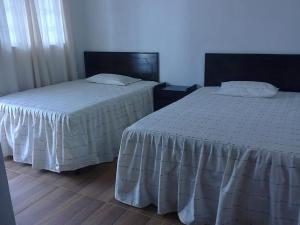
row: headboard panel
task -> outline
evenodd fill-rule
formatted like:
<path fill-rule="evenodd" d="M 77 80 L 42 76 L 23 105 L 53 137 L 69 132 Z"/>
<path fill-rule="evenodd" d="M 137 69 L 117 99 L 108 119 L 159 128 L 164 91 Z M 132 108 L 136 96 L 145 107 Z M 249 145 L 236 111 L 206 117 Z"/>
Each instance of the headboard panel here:
<path fill-rule="evenodd" d="M 149 53 L 127 52 L 92 52 L 88 51 L 84 53 L 85 67 L 86 77 L 89 77 L 99 73 L 109 73 L 120 74 L 136 78 L 140 78 L 144 80 L 153 81 L 159 81 L 159 53 Z"/>
<path fill-rule="evenodd" d="M 229 54 L 207 53 L 205 56 L 205 86 L 220 86 L 221 82 L 237 80 L 242 81 L 259 81 L 271 83 L 277 87 L 282 91 L 289 91 L 300 92 L 300 55 L 274 54 Z"/>

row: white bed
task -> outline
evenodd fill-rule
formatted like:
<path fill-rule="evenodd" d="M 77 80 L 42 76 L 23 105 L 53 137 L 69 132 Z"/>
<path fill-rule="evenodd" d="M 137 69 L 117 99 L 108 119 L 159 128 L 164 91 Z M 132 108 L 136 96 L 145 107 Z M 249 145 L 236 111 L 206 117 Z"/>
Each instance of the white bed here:
<path fill-rule="evenodd" d="M 0 142 L 4 156 L 13 156 L 14 161 L 32 164 L 33 168 L 50 170 L 56 172 L 78 169 L 90 165 L 112 161 L 117 155 L 122 132 L 125 128 L 153 111 L 153 104 L 152 89 L 156 82 L 148 81 L 142 81 L 126 86 L 119 86 L 90 83 L 83 79 L 17 93 L 0 98 Z"/>
<path fill-rule="evenodd" d="M 118 163 L 115 196 L 118 201 L 137 207 L 145 207 L 154 203 L 158 208 L 158 213 L 163 214 L 171 212 L 177 212 L 181 221 L 186 224 L 211 224 L 246 225 L 255 224 L 282 225 L 299 224 L 300 200 L 300 93 L 286 92 L 279 92 L 275 98 L 246 98 L 215 95 L 216 87 L 207 87 L 198 90 L 181 100 L 140 120 L 125 130 L 122 137 Z"/>

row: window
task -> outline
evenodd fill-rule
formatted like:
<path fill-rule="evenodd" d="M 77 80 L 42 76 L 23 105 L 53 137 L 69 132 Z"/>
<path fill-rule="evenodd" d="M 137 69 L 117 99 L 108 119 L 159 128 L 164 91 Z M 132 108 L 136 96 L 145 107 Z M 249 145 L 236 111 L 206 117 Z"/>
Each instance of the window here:
<path fill-rule="evenodd" d="M 59 0 L 35 0 L 35 3 L 37 11 L 38 21 L 41 32 L 42 39 L 45 44 L 54 45 L 65 42 L 64 33 L 63 21 L 62 14 L 62 8 L 61 1 Z"/>
<path fill-rule="evenodd" d="M 9 36 L 12 46 L 18 46 L 17 30 L 18 30 L 16 18 L 17 20 L 17 17 L 13 16 L 17 14 L 17 8 L 22 8 L 22 5 L 25 10 L 24 6 L 25 7 L 24 3 L 19 5 L 16 5 L 16 2 L 9 0 L 4 0 L 4 8 L 6 16 L 7 25 L 8 25 Z M 19 3 L 21 3 L 20 1 Z"/>
<path fill-rule="evenodd" d="M 4 6 L 6 19 L 9 31 L 9 35 L 12 46 L 19 47 L 26 43 L 30 46 L 31 45 L 30 40 L 31 42 L 30 36 L 35 37 L 40 37 L 42 40 L 44 46 L 57 45 L 65 42 L 62 12 L 61 0 L 35 0 L 31 2 L 24 0 L 4 0 Z M 29 35 L 30 30 L 28 24 L 33 24 L 34 29 L 33 29 L 35 33 Z M 38 23 L 38 30 L 34 26 Z M 32 10 L 36 10 L 33 13 Z M 29 12 L 32 15 L 28 15 Z"/>
<path fill-rule="evenodd" d="M 12 43 L 16 44 L 16 36 L 14 32 L 12 31 L 16 29 L 15 28 L 13 21 L 12 11 L 11 2 L 6 0 L 7 1 L 4 1 L 5 10 L 8 26 L 10 28 L 9 31 L 10 39 Z"/>

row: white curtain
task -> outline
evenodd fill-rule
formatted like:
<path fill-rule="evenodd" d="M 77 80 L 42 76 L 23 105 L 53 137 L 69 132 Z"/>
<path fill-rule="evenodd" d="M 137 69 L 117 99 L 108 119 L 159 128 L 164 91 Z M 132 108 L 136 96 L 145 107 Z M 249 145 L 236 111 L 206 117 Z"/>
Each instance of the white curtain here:
<path fill-rule="evenodd" d="M 71 28 L 70 22 L 68 18 L 68 10 L 67 1 L 63 0 L 0 0 L 0 96 L 6 94 L 31 88 L 44 86 L 70 80 L 77 79 L 76 63 L 75 62 Z"/>

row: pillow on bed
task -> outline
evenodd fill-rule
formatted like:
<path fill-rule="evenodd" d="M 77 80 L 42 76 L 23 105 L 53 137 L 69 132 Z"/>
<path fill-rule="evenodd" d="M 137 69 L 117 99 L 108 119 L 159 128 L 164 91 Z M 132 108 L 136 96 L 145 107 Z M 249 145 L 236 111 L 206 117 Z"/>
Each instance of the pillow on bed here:
<path fill-rule="evenodd" d="M 278 91 L 278 88 L 268 83 L 263 82 L 245 81 L 232 81 L 228 82 L 223 82 L 220 88 L 216 93 L 222 95 L 236 96 L 247 97 L 272 97 L 276 95 Z"/>
<path fill-rule="evenodd" d="M 122 75 L 114 74 L 98 74 L 86 79 L 88 80 L 87 81 L 95 83 L 105 84 L 114 85 L 126 86 L 126 85 L 140 81 L 142 79 L 138 79 Z"/>

